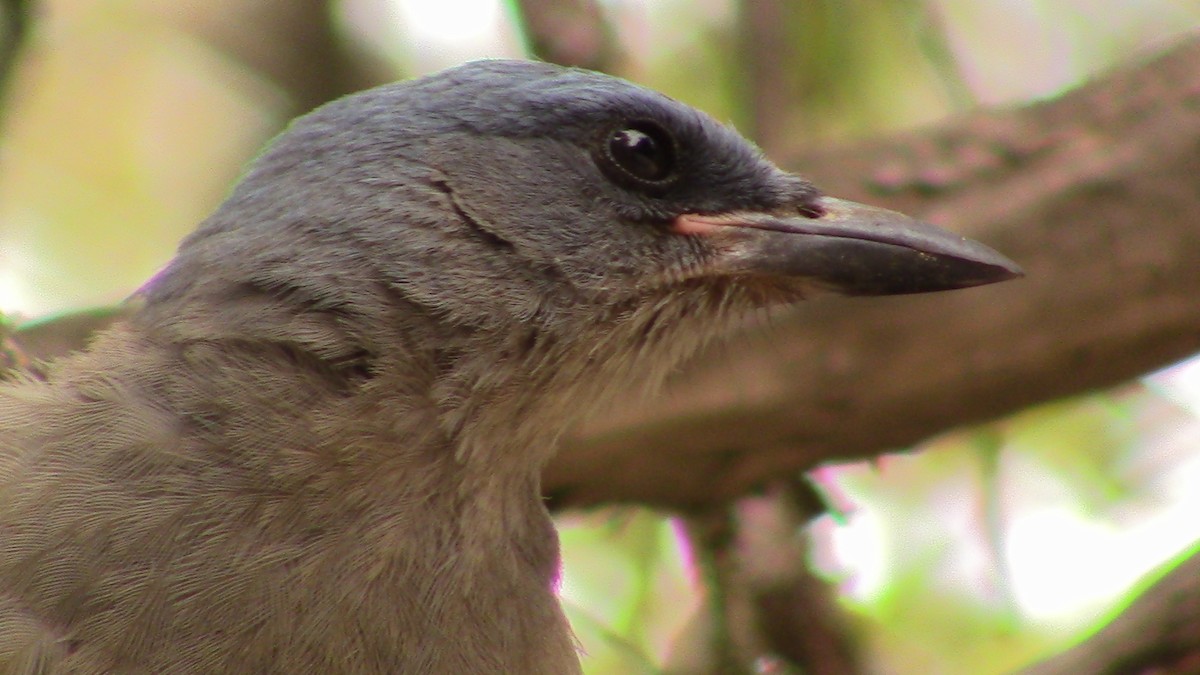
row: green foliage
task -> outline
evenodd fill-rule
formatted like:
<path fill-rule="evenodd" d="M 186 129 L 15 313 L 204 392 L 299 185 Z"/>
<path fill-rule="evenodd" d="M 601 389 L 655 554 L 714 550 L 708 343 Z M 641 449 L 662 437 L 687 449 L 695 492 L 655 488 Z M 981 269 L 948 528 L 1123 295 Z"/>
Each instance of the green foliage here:
<path fill-rule="evenodd" d="M 672 656 L 677 641 L 684 638 L 696 614 L 705 611 L 698 573 L 675 521 L 645 510 L 615 509 L 588 515 L 573 515 L 559 520 L 564 559 L 563 594 L 568 615 L 587 654 L 587 672 L 604 673 L 660 673 Z"/>

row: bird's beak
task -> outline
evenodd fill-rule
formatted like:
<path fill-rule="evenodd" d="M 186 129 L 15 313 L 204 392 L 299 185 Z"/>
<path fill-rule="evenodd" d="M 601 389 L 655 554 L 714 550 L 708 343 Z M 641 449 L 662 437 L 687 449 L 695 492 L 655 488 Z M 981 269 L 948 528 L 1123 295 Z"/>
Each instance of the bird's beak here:
<path fill-rule="evenodd" d="M 685 214 L 677 217 L 672 226 L 677 233 L 701 236 L 730 237 L 729 272 L 811 280 L 848 295 L 885 295 L 929 292 L 989 284 L 1023 276 L 1023 271 L 1015 263 L 986 246 L 896 212 L 824 196 L 800 213 L 783 215 L 775 213 L 744 211 L 713 215 Z"/>

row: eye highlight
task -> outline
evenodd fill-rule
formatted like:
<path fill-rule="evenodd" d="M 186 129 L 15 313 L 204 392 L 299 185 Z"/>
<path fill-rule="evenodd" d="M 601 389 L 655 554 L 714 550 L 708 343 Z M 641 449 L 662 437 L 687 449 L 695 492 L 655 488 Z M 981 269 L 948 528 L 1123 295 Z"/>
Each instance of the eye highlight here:
<path fill-rule="evenodd" d="M 676 176 L 677 158 L 677 147 L 674 137 L 658 123 L 647 120 L 639 120 L 622 124 L 612 129 L 603 140 L 596 157 L 599 167 L 610 179 L 626 188 L 635 189 L 653 194 L 666 188 Z"/>

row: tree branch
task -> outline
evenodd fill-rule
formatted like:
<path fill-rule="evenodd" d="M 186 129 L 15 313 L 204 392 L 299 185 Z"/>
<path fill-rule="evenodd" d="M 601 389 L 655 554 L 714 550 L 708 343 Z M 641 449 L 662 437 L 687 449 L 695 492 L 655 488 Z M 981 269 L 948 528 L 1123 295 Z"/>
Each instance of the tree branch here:
<path fill-rule="evenodd" d="M 606 72 L 615 72 L 620 56 L 612 28 L 599 4 L 593 0 L 517 0 L 515 4 L 532 53 L 545 61 Z"/>
<path fill-rule="evenodd" d="M 181 29 L 212 45 L 215 49 L 242 63 L 249 69 L 266 77 L 290 95 L 298 112 L 304 112 L 325 102 L 357 90 L 380 84 L 393 78 L 396 74 L 378 58 L 338 34 L 331 18 L 331 0 L 256 0 L 252 2 L 229 0 L 175 0 L 170 3 L 141 3 L 141 8 L 179 25 Z"/>
<path fill-rule="evenodd" d="M 6 112 L 10 88 L 21 52 L 29 35 L 34 11 L 33 0 L 0 0 L 0 121 L 2 121 Z"/>

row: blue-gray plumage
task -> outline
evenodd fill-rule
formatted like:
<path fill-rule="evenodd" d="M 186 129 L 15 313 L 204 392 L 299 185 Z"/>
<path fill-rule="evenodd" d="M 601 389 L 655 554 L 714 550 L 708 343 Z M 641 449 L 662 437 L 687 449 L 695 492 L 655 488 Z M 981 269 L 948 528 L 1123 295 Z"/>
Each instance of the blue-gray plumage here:
<path fill-rule="evenodd" d="M 796 301 L 818 290 L 873 294 L 931 291 L 1000 281 L 1019 272 L 991 250 L 890 212 L 828 198 L 803 179 L 779 170 L 732 130 L 671 99 L 609 76 L 529 62 L 491 60 L 346 97 L 299 119 L 258 158 L 225 203 L 182 244 L 174 260 L 133 298 L 134 312 L 82 353 L 56 363 L 45 382 L 25 381 L 0 388 L 0 669 L 6 672 L 571 673 L 579 670 L 576 648 L 552 588 L 558 567 L 557 539 L 539 494 L 539 474 L 561 435 L 588 409 L 634 387 L 651 388 L 682 359 L 762 307 Z"/>

